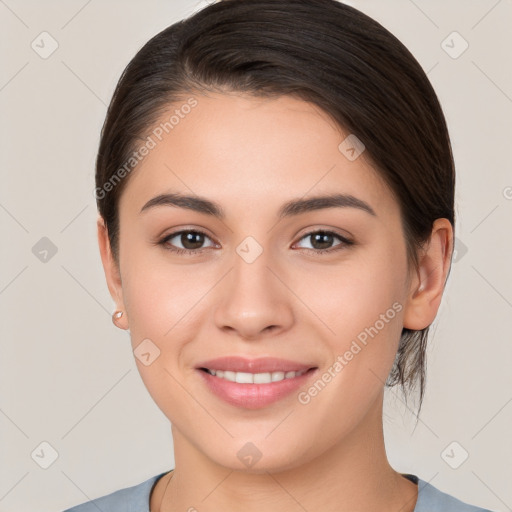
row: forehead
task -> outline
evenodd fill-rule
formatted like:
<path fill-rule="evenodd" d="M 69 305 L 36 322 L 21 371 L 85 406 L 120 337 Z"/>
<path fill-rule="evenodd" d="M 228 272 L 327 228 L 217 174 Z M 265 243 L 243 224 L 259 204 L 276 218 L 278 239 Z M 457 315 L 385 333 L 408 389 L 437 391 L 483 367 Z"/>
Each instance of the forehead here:
<path fill-rule="evenodd" d="M 161 193 L 174 191 L 210 197 L 220 203 L 246 209 L 251 206 L 262 208 L 280 204 L 290 198 L 324 193 L 341 192 L 354 195 L 372 204 L 375 210 L 390 211 L 397 208 L 390 191 L 363 153 L 357 159 L 348 159 L 343 149 L 349 133 L 344 131 L 323 111 L 311 103 L 289 96 L 262 98 L 238 93 L 222 94 L 216 93 L 207 95 L 198 94 L 187 96 L 195 101 L 174 102 L 160 117 L 146 135 L 152 147 L 136 166 L 121 197 L 120 209 L 128 208 L 139 211 L 146 201 Z M 192 108 L 184 106 L 194 104 Z"/>

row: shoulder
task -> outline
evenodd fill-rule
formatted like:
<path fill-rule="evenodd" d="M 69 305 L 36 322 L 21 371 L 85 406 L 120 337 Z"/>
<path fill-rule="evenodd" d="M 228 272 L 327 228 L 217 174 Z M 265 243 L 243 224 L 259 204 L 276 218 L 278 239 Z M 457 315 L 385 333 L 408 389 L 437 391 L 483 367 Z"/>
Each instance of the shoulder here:
<path fill-rule="evenodd" d="M 491 512 L 493 511 L 469 504 L 441 491 L 429 483 L 417 477 L 418 489 L 418 498 L 414 512 Z"/>
<path fill-rule="evenodd" d="M 154 485 L 159 478 L 168 472 L 164 472 L 154 476 L 136 485 L 120 489 L 104 496 L 85 502 L 68 509 L 62 512 L 98 512 L 99 510 L 103 512 L 149 512 L 149 499 L 151 491 Z"/>
<path fill-rule="evenodd" d="M 164 472 L 154 476 L 136 485 L 118 490 L 106 495 L 83 503 L 68 509 L 62 512 L 96 512 L 100 510 L 104 512 L 149 512 L 149 497 L 152 489 L 157 480 L 168 472 Z M 469 504 L 441 491 L 432 485 L 414 475 L 407 476 L 418 485 L 418 497 L 414 512 L 492 512 L 492 511 Z"/>

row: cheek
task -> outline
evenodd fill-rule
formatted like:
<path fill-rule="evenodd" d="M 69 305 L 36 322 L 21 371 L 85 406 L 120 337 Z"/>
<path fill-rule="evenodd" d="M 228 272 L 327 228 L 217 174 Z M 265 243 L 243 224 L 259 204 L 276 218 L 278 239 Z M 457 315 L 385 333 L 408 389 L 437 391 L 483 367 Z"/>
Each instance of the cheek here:
<path fill-rule="evenodd" d="M 189 346 L 198 335 L 199 317 L 205 314 L 205 303 L 201 299 L 207 292 L 207 283 L 211 283 L 211 279 L 205 279 L 190 270 L 170 272 L 161 266 L 147 265 L 147 258 L 144 264 L 138 266 L 132 256 L 126 278 L 123 283 L 123 290 L 128 318 L 132 348 L 139 373 L 148 391 L 159 408 L 167 416 L 181 404 L 185 407 L 183 390 L 179 384 L 183 379 L 184 358 Z M 149 352 L 148 358 L 138 356 Z"/>
<path fill-rule="evenodd" d="M 121 265 L 123 277 L 123 297 L 129 321 L 129 326 L 134 344 L 145 338 L 154 338 L 165 344 L 174 337 L 174 333 L 189 321 L 189 315 L 194 315 L 194 306 L 205 292 L 203 288 L 212 281 L 205 274 L 200 265 L 178 265 L 167 258 L 163 248 L 144 245 L 141 241 L 130 241 L 128 235 L 125 239 L 126 247 Z"/>
<path fill-rule="evenodd" d="M 341 392 L 332 396 L 335 401 L 344 400 L 341 388 L 352 389 L 359 396 L 369 395 L 366 391 L 382 387 L 393 364 L 397 351 L 403 324 L 404 296 L 404 283 L 406 268 L 405 248 L 397 240 L 396 245 L 382 243 L 356 257 L 349 258 L 336 267 L 325 268 L 315 273 L 302 273 L 303 277 L 297 283 L 298 296 L 307 297 L 307 305 L 316 315 L 308 314 L 309 323 L 325 334 L 324 341 L 331 355 L 332 364 L 341 355 L 342 361 L 333 372 L 340 377 L 332 388 L 338 388 Z"/>
<path fill-rule="evenodd" d="M 207 319 L 208 311 L 208 294 L 216 280 L 210 272 L 198 265 L 171 265 L 161 253 L 154 258 L 150 252 L 159 253 L 159 249 L 139 251 L 134 247 L 124 261 L 126 271 L 123 277 L 123 296 L 128 318 L 132 346 L 137 357 L 137 347 L 143 342 L 150 346 L 154 343 L 158 357 L 148 367 L 136 360 L 140 372 L 147 385 L 151 388 L 151 380 L 171 379 L 166 369 L 171 373 L 181 371 L 189 361 L 185 361 L 184 355 L 189 346 L 194 342 Z"/>
<path fill-rule="evenodd" d="M 342 349 L 344 343 L 378 322 L 378 329 L 387 332 L 390 325 L 400 323 L 405 289 L 403 285 L 406 274 L 405 248 L 395 246 L 391 243 L 375 242 L 372 248 L 356 251 L 335 265 L 310 267 L 288 275 L 288 279 L 293 282 L 293 288 L 309 310 L 308 316 L 318 321 L 319 326 L 323 325 L 330 338 L 340 340 Z M 385 330 L 380 321 L 381 315 L 385 316 Z"/>

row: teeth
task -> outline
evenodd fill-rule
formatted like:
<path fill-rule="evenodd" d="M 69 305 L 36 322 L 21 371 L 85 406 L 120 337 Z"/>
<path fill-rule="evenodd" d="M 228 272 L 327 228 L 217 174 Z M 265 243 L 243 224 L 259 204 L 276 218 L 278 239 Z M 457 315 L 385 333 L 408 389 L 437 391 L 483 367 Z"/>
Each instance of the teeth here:
<path fill-rule="evenodd" d="M 244 384 L 265 384 L 273 382 L 277 382 L 286 379 L 297 377 L 305 373 L 306 370 L 296 372 L 294 371 L 284 372 L 280 371 L 264 373 L 255 373 L 257 374 L 243 372 L 239 372 L 216 370 L 207 369 L 208 373 L 214 376 L 233 382 Z"/>

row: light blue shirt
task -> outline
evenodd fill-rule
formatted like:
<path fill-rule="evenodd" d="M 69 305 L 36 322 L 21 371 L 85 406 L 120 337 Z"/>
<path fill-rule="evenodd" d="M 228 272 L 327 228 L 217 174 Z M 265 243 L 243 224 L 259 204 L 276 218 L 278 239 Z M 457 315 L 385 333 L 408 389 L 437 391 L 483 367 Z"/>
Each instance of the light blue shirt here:
<path fill-rule="evenodd" d="M 150 494 L 157 480 L 168 472 L 165 472 L 154 476 L 143 482 L 134 486 L 118 490 L 114 492 L 68 509 L 62 512 L 150 512 Z M 490 512 L 492 511 L 468 504 L 439 490 L 427 482 L 412 474 L 402 475 L 418 485 L 418 498 L 413 512 Z"/>

